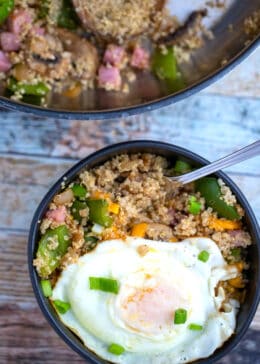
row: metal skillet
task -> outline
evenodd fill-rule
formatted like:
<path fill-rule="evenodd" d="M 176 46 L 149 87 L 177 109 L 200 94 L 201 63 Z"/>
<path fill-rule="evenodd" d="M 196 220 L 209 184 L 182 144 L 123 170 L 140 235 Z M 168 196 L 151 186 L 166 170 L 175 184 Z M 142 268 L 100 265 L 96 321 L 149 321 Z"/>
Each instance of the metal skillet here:
<path fill-rule="evenodd" d="M 222 1 L 225 7 L 208 7 L 208 3 L 217 3 L 217 1 L 195 0 L 178 1 L 169 0 L 167 4 L 171 12 L 177 15 L 180 20 L 185 22 L 193 11 L 207 8 L 208 14 L 204 19 L 204 25 L 214 33 L 214 39 L 205 39 L 204 46 L 193 53 L 188 63 L 181 64 L 180 67 L 185 79 L 185 87 L 177 92 L 171 92 L 165 83 L 155 78 L 148 73 L 140 73 L 130 89 L 130 93 L 116 92 L 107 92 L 103 90 L 93 90 L 82 93 L 79 98 L 72 101 L 62 95 L 53 93 L 50 98 L 47 107 L 39 107 L 11 100 L 0 95 L 0 106 L 11 110 L 22 111 L 44 116 L 71 119 L 103 119 L 130 115 L 147 111 L 174 103 L 201 90 L 218 79 L 233 68 L 260 44 L 260 29 L 255 29 L 251 32 L 245 32 L 245 21 L 253 16 L 256 11 L 260 11 L 260 0 L 241 1 L 237 0 L 230 0 Z"/>

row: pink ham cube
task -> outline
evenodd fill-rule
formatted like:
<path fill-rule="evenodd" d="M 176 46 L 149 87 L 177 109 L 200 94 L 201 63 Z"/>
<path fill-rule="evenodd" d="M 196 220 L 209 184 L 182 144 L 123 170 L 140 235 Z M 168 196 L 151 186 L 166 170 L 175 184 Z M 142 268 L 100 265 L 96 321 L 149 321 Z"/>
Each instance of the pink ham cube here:
<path fill-rule="evenodd" d="M 150 56 L 147 50 L 144 49 L 139 46 L 136 46 L 132 55 L 130 65 L 139 69 L 149 69 L 150 63 Z"/>
<path fill-rule="evenodd" d="M 47 211 L 46 216 L 49 219 L 54 221 L 58 223 L 62 223 L 65 222 L 66 214 L 66 207 L 64 206 L 60 206 L 62 207 L 56 208 L 57 209 Z"/>
<path fill-rule="evenodd" d="M 20 48 L 20 43 L 19 38 L 16 34 L 9 32 L 2 32 L 0 35 L 0 43 L 3 50 L 7 52 L 16 51 L 18 51 Z"/>
<path fill-rule="evenodd" d="M 8 27 L 11 32 L 18 35 L 22 35 L 21 34 L 28 26 L 28 30 L 30 28 L 32 23 L 32 19 L 30 14 L 28 11 L 24 10 L 16 10 L 9 16 L 8 21 Z"/>
<path fill-rule="evenodd" d="M 10 61 L 7 55 L 2 51 L 0 51 L 0 72 L 7 72 L 11 67 L 12 66 Z"/>
<path fill-rule="evenodd" d="M 113 44 L 109 44 L 105 52 L 103 60 L 104 62 L 116 67 L 121 68 L 125 65 L 126 61 L 126 54 L 124 48 Z"/>
<path fill-rule="evenodd" d="M 104 88 L 107 90 L 119 90 L 121 86 L 122 81 L 119 69 L 115 67 L 107 67 L 102 65 L 99 69 L 98 77 L 98 81 L 99 87 Z"/>

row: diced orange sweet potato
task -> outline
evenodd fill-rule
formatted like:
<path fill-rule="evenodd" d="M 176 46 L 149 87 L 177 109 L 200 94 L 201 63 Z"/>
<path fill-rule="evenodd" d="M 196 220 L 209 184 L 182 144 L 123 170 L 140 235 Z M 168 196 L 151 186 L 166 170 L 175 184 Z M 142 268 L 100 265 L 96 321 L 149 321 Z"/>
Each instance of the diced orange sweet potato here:
<path fill-rule="evenodd" d="M 140 223 L 135 225 L 134 225 L 131 232 L 131 235 L 137 237 L 144 237 L 148 227 L 148 224 L 146 223 Z"/>

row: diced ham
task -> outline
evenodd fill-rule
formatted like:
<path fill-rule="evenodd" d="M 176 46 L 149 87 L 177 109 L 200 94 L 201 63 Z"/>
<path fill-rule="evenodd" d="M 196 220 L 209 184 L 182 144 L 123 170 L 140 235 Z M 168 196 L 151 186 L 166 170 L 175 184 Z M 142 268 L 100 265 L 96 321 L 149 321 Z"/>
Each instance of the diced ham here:
<path fill-rule="evenodd" d="M 0 35 L 0 40 L 1 46 L 3 50 L 8 52 L 13 51 L 18 51 L 20 48 L 20 43 L 19 38 L 16 34 L 9 32 L 2 32 Z"/>
<path fill-rule="evenodd" d="M 130 65 L 139 69 L 148 69 L 150 65 L 150 56 L 147 50 L 139 46 L 136 46 L 132 55 Z"/>
<path fill-rule="evenodd" d="M 36 35 L 43 36 L 45 33 L 45 29 L 37 25 L 33 25 L 33 28 L 32 26 L 31 31 L 32 35 Z"/>
<path fill-rule="evenodd" d="M 236 247 L 245 247 L 249 245 L 250 245 L 251 241 L 250 235 L 246 232 L 242 230 L 233 230 L 229 232 L 229 234 L 233 239 L 232 245 Z"/>
<path fill-rule="evenodd" d="M 0 72 L 7 72 L 11 67 L 12 66 L 10 61 L 6 54 L 2 51 L 0 51 Z"/>
<path fill-rule="evenodd" d="M 109 44 L 105 52 L 103 60 L 105 64 L 106 63 L 107 63 L 113 66 L 115 66 L 121 68 L 125 65 L 126 61 L 126 55 L 125 51 L 123 47 L 112 44 Z"/>
<path fill-rule="evenodd" d="M 61 223 L 65 221 L 66 215 L 66 207 L 64 206 L 60 206 L 62 207 L 56 208 L 57 209 L 47 211 L 46 216 L 49 219 L 54 221 L 58 223 Z"/>
<path fill-rule="evenodd" d="M 30 14 L 28 11 L 24 10 L 16 10 L 9 16 L 8 21 L 8 27 L 11 32 L 18 35 L 21 35 L 24 30 L 28 27 L 28 29 L 29 29 L 32 23 L 32 19 Z"/>
<path fill-rule="evenodd" d="M 115 67 L 110 67 L 100 66 L 98 76 L 98 80 L 99 86 L 106 89 L 107 90 L 119 90 L 121 86 L 122 81 L 119 69 Z"/>

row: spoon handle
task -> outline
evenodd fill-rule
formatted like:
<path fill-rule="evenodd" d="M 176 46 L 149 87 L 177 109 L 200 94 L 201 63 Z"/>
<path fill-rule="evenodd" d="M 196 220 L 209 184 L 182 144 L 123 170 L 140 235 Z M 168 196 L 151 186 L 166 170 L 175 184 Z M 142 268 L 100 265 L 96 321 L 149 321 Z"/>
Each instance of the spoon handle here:
<path fill-rule="evenodd" d="M 238 163 L 251 158 L 255 156 L 260 155 L 260 140 L 255 142 L 231 154 L 196 170 L 177 177 L 171 177 L 171 179 L 179 182 L 183 184 L 189 183 L 220 170 L 227 167 Z"/>

